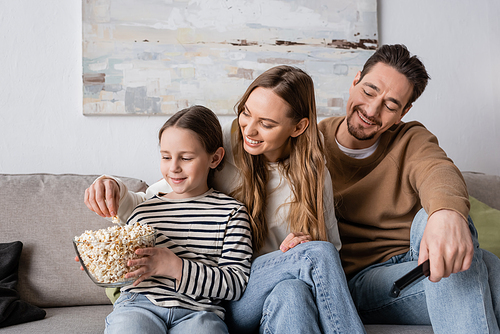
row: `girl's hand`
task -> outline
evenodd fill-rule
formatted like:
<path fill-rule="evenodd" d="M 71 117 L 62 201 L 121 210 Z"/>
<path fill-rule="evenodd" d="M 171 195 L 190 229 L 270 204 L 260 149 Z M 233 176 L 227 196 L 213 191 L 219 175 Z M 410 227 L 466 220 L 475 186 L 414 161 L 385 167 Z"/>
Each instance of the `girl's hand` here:
<path fill-rule="evenodd" d="M 167 276 L 175 278 L 179 282 L 182 276 L 182 260 L 169 249 L 165 247 L 151 247 L 149 248 L 142 248 L 135 251 L 136 254 L 144 257 L 141 258 L 128 261 L 127 265 L 131 267 L 134 266 L 140 266 L 140 268 L 132 272 L 127 273 L 125 278 L 138 277 L 132 285 L 136 286 L 144 280 L 152 276 Z"/>
<path fill-rule="evenodd" d="M 78 256 L 75 256 L 75 261 L 78 262 L 79 262 L 79 260 Z M 84 271 L 82 270 L 84 270 L 83 266 L 80 266 L 80 270 Z"/>
<path fill-rule="evenodd" d="M 285 252 L 299 244 L 301 244 L 307 242 L 312 241 L 312 237 L 308 234 L 306 234 L 301 232 L 298 232 L 294 233 L 290 233 L 281 244 L 279 249 L 283 252 Z"/>

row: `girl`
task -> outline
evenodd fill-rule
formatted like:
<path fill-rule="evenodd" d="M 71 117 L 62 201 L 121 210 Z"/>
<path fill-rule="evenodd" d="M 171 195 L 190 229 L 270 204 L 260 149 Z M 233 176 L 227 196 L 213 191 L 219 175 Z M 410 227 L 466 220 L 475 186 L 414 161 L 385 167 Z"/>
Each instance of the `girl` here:
<path fill-rule="evenodd" d="M 129 261 L 128 266 L 141 266 L 136 271 L 129 273 L 126 277 L 138 277 L 133 285 L 123 287 L 119 298 L 115 303 L 113 312 L 106 319 L 106 333 L 228 333 L 224 320 L 224 310 L 220 304 L 221 300 L 240 299 L 248 280 L 252 252 L 249 220 L 245 206 L 228 196 L 210 188 L 214 170 L 222 167 L 224 153 L 221 128 L 217 118 L 209 109 L 201 106 L 193 106 L 177 113 L 164 124 L 159 133 L 161 160 L 161 172 L 165 181 L 170 187 L 166 193 L 159 193 L 138 205 L 127 220 L 129 224 L 137 222 L 154 227 L 157 231 L 156 247 L 139 249 L 136 253 L 145 257 Z"/>
<path fill-rule="evenodd" d="M 250 213 L 255 256 L 247 289 L 240 300 L 226 303 L 227 314 L 226 321 L 233 333 L 251 333 L 258 329 L 263 332 L 284 333 L 365 333 L 364 328 L 358 316 L 350 295 L 339 257 L 340 241 L 333 205 L 333 194 L 330 176 L 325 166 L 321 136 L 317 128 L 314 88 L 311 77 L 298 68 L 287 66 L 277 66 L 261 74 L 249 87 L 237 105 L 238 118 L 224 127 L 224 144 L 227 160 L 223 169 L 215 174 L 215 188 L 232 195 L 246 205 Z M 160 182 L 150 187 L 146 193 L 129 193 L 123 183 L 118 180 L 103 176 L 86 191 L 86 203 L 89 208 L 102 216 L 109 217 L 119 209 L 119 215 L 127 216 L 134 204 L 166 187 L 165 182 Z M 106 195 L 113 199 L 105 201 Z"/>

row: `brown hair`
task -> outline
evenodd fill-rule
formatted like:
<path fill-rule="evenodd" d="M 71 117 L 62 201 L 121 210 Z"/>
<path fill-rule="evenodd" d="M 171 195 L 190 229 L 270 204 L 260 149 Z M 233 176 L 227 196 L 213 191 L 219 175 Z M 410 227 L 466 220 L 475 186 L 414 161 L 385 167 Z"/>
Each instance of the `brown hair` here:
<path fill-rule="evenodd" d="M 177 112 L 166 121 L 159 131 L 158 137 L 160 142 L 163 132 L 170 127 L 175 127 L 193 131 L 197 136 L 200 142 L 208 154 L 214 154 L 219 147 L 223 147 L 223 137 L 220 123 L 216 115 L 209 109 L 200 105 L 195 105 Z M 208 186 L 212 188 L 213 184 L 214 170 L 211 169 L 208 176 Z M 224 163 L 224 157 L 223 159 L 216 168 L 216 170 L 222 170 Z"/>
<path fill-rule="evenodd" d="M 309 122 L 307 129 L 299 136 L 289 138 L 291 151 L 289 158 L 285 161 L 278 161 L 279 166 L 290 185 L 292 196 L 289 206 L 288 226 L 291 232 L 303 232 L 311 235 L 314 240 L 327 240 L 326 228 L 324 219 L 323 194 L 325 171 L 325 163 L 322 144 L 317 126 L 315 99 L 313 82 L 310 76 L 300 69 L 289 66 L 277 66 L 266 71 L 254 80 L 237 104 L 236 108 L 238 116 L 244 111 L 246 101 L 255 88 L 261 87 L 270 89 L 288 104 L 289 108 L 287 116 L 296 124 L 303 118 L 307 118 Z M 243 183 L 230 194 L 246 205 L 250 212 L 253 237 L 254 250 L 257 251 L 261 248 L 268 233 L 268 229 L 265 216 L 267 198 L 266 185 L 269 178 L 266 158 L 262 155 L 251 155 L 244 150 L 241 129 L 238 128 L 234 151 L 235 162 L 242 174 Z"/>
<path fill-rule="evenodd" d="M 403 109 L 404 110 L 411 106 L 412 103 L 417 100 L 419 96 L 423 93 L 430 78 L 422 62 L 415 55 L 411 56 L 406 46 L 399 44 L 394 45 L 384 45 L 379 48 L 366 62 L 361 73 L 359 83 L 367 73 L 378 63 L 383 63 L 394 68 L 394 69 L 405 76 L 413 86 L 413 92 L 408 102 Z"/>

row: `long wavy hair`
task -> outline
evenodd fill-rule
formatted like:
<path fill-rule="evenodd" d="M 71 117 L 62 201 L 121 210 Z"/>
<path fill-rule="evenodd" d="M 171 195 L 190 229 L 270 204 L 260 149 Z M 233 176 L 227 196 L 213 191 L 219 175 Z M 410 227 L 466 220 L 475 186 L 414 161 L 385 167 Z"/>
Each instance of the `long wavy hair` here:
<path fill-rule="evenodd" d="M 255 79 L 235 106 L 238 116 L 244 111 L 246 101 L 255 88 L 260 87 L 270 89 L 287 103 L 289 107 L 287 116 L 296 124 L 303 118 L 307 118 L 309 122 L 307 129 L 299 136 L 289 138 L 290 156 L 286 159 L 278 161 L 278 165 L 290 186 L 292 194 L 289 204 L 289 212 L 287 221 L 290 232 L 301 232 L 310 234 L 313 240 L 327 240 L 327 235 L 324 217 L 323 198 L 325 163 L 322 143 L 317 126 L 317 121 L 314 88 L 312 78 L 300 69 L 289 66 L 278 66 L 268 70 Z M 268 233 L 268 228 L 265 216 L 267 199 L 266 187 L 269 177 L 267 166 L 267 159 L 262 155 L 251 155 L 244 150 L 242 133 L 239 127 L 235 139 L 234 149 L 235 165 L 240 169 L 243 177 L 242 183 L 230 194 L 246 205 L 250 212 L 254 251 L 258 251 L 263 245 Z"/>

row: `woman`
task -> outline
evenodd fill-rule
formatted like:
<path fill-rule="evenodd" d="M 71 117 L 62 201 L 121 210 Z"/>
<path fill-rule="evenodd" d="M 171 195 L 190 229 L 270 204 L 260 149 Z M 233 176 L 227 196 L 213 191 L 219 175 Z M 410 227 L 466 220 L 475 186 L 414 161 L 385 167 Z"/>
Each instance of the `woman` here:
<path fill-rule="evenodd" d="M 227 159 L 224 169 L 215 175 L 215 188 L 231 195 L 247 206 L 251 219 L 254 253 L 257 257 L 253 261 L 248 285 L 241 299 L 226 304 L 226 321 L 232 333 L 251 333 L 258 329 L 262 332 L 331 333 L 364 333 L 364 328 L 357 314 L 349 293 L 337 250 L 341 246 L 333 207 L 333 193 L 329 174 L 325 166 L 321 140 L 317 124 L 313 82 L 309 75 L 297 68 L 286 66 L 277 66 L 263 73 L 249 87 L 237 105 L 238 119 L 224 127 L 224 147 Z M 167 192 L 166 183 L 161 181 L 149 188 L 146 194 L 129 193 L 123 183 L 103 175 L 86 191 L 85 202 L 90 209 L 105 217 L 113 216 L 119 207 L 119 217 L 125 220 L 136 205 L 156 192 Z"/>

